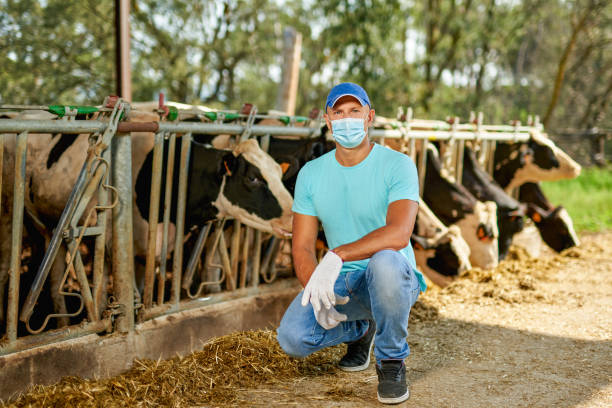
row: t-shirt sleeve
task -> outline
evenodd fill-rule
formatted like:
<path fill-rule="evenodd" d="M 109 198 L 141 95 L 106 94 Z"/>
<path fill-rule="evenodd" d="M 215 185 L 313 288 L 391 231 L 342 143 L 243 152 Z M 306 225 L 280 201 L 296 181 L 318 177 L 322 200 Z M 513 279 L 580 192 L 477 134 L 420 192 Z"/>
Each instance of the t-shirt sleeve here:
<path fill-rule="evenodd" d="M 409 199 L 413 201 L 419 202 L 419 181 L 416 167 L 410 156 L 402 155 L 395 161 L 394 166 L 391 166 L 390 182 L 388 186 L 389 190 L 388 199 L 388 204 L 401 199 Z"/>
<path fill-rule="evenodd" d="M 294 212 L 306 215 L 316 216 L 316 212 L 312 198 L 311 188 L 312 179 L 311 172 L 307 165 L 299 171 L 295 187 L 294 197 L 292 209 Z"/>

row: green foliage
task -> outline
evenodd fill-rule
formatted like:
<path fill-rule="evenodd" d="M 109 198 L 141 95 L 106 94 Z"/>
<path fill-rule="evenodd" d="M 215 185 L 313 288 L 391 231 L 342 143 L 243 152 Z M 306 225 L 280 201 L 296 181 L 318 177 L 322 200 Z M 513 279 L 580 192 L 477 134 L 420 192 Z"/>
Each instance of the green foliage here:
<path fill-rule="evenodd" d="M 113 3 L 88 0 L 77 1 L 48 0 L 44 6 L 37 0 L 24 0 L 18 1 L 0 0 L 0 103 L 52 104 L 100 103 L 102 98 L 113 91 L 113 66 L 114 46 L 112 18 L 109 23 L 108 16 L 113 16 Z"/>
<path fill-rule="evenodd" d="M 398 106 L 412 106 L 417 117 L 432 118 L 459 116 L 465 121 L 471 111 L 483 111 L 487 123 L 519 119 L 524 122 L 529 114 L 544 115 L 553 104 L 548 128 L 612 127 L 612 3 L 601 0 L 426 0 L 422 1 L 406 0 L 133 0 L 131 13 L 133 100 L 152 100 L 162 91 L 172 100 L 236 109 L 246 102 L 255 103 L 262 110 L 274 108 L 282 63 L 282 30 L 290 25 L 303 35 L 297 113 L 305 114 L 313 107 L 321 107 L 330 86 L 340 81 L 356 81 L 366 88 L 379 115 L 394 116 Z M 86 0 L 0 0 L 0 103 L 99 103 L 105 95 L 114 92 L 114 2 Z M 558 84 L 557 102 L 551 103 Z"/>
<path fill-rule="evenodd" d="M 594 167 L 583 169 L 581 175 L 576 179 L 542 183 L 542 188 L 553 205 L 563 205 L 572 217 L 576 231 L 599 231 L 612 228 L 612 165 L 606 168 L 600 168 Z"/>

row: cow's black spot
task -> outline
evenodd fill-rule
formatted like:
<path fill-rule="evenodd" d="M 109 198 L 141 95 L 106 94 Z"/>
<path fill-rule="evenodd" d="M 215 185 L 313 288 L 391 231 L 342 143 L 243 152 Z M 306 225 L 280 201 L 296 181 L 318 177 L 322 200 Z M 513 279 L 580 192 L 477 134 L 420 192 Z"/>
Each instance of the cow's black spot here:
<path fill-rule="evenodd" d="M 329 150 L 324 136 L 314 139 L 302 139 L 298 140 L 292 139 L 271 138 L 268 153 L 279 163 L 288 163 L 289 167 L 283 175 L 283 183 L 290 193 L 294 193 L 298 172 L 307 162 L 323 155 Z"/>
<path fill-rule="evenodd" d="M 452 224 L 462 219 L 468 214 L 473 213 L 477 200 L 464 186 L 452 182 L 441 176 L 441 165 L 438 158 L 429 152 L 427 156 L 427 162 L 423 195 L 423 198 L 425 202 L 442 222 L 448 225 Z"/>
<path fill-rule="evenodd" d="M 521 202 L 534 204 L 544 209 L 549 210 L 553 209 L 553 207 L 544 194 L 539 185 L 540 184 L 528 182 L 521 185 L 519 189 L 519 199 Z"/>
<path fill-rule="evenodd" d="M 206 221 L 216 218 L 218 211 L 211 203 L 217 198 L 220 189 L 222 178 L 219 166 L 221 159 L 225 152 L 214 149 L 204 147 L 196 143 L 192 143 L 191 156 L 188 170 L 187 195 L 185 214 L 186 229 L 196 225 L 203 225 Z M 149 216 L 151 184 L 153 157 L 153 149 L 148 154 L 137 176 L 135 188 L 137 209 L 143 217 L 147 220 Z M 173 170 L 170 221 L 176 223 L 178 189 L 180 170 L 180 160 L 182 144 L 180 138 L 177 138 Z M 160 202 L 158 220 L 162 220 L 164 209 L 169 141 L 164 141 L 164 154 L 161 178 Z"/>
<path fill-rule="evenodd" d="M 226 177 L 226 182 L 224 192 L 225 197 L 234 204 L 242 208 L 248 212 L 256 215 L 265 220 L 276 218 L 282 216 L 282 209 L 278 201 L 269 188 L 259 169 L 241 156 L 237 156 L 232 164 L 232 175 Z"/>
<path fill-rule="evenodd" d="M 553 150 L 549 146 L 543 145 L 539 143 L 534 140 L 529 141 L 529 146 L 533 152 L 533 163 L 542 169 L 549 170 L 553 168 L 558 168 L 560 164 Z"/>
<path fill-rule="evenodd" d="M 187 194 L 185 214 L 185 223 L 186 229 L 196 226 L 201 226 L 206 222 L 216 218 L 218 211 L 212 204 L 218 197 L 224 175 L 226 179 L 224 195 L 233 204 L 264 219 L 279 217 L 282 213 L 281 207 L 269 188 L 259 169 L 246 160 L 241 156 L 235 157 L 232 152 L 215 149 L 207 145 L 192 141 L 191 146 L 191 156 L 188 169 Z M 147 155 L 142 166 L 137 175 L 135 188 L 137 209 L 144 219 L 148 219 L 150 204 L 151 177 L 153 158 L 152 149 Z M 172 222 L 176 222 L 176 202 L 178 195 L 178 190 L 180 166 L 181 144 L 179 139 L 176 144 L 172 186 L 172 200 L 170 218 Z M 165 145 L 161 179 L 160 208 L 157 219 L 162 220 L 167 168 L 168 141 Z"/>
<path fill-rule="evenodd" d="M 50 152 L 46 162 L 47 169 L 50 169 L 54 163 L 58 161 L 62 154 L 77 140 L 78 134 L 61 134 L 59 139 L 53 147 Z M 56 136 L 53 136 L 54 139 Z"/>
<path fill-rule="evenodd" d="M 574 240 L 570 232 L 570 226 L 559 216 L 559 212 L 564 208 L 559 206 L 551 211 L 545 216 L 536 225 L 544 242 L 555 251 L 560 252 L 577 244 Z"/>
<path fill-rule="evenodd" d="M 433 257 L 427 259 L 427 265 L 432 269 L 445 276 L 457 276 L 459 268 L 459 257 L 454 251 L 449 241 L 436 247 Z"/>
<path fill-rule="evenodd" d="M 524 213 L 519 202 L 510 196 L 479 166 L 474 153 L 469 147 L 466 147 L 464 152 L 463 171 L 462 183 L 475 197 L 482 201 L 494 201 L 497 205 L 497 221 L 499 233 L 498 248 L 499 260 L 504 259 L 511 244 L 513 235 L 523 229 L 524 225 L 523 217 Z"/>

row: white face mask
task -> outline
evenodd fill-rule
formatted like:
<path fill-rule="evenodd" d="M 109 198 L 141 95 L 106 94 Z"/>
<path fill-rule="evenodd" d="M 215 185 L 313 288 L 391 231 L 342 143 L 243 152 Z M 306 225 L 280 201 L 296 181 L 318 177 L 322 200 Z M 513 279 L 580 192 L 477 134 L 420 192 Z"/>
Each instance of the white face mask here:
<path fill-rule="evenodd" d="M 335 140 L 342 146 L 346 148 L 354 148 L 360 144 L 365 136 L 365 118 L 345 118 L 332 121 L 332 133 Z"/>

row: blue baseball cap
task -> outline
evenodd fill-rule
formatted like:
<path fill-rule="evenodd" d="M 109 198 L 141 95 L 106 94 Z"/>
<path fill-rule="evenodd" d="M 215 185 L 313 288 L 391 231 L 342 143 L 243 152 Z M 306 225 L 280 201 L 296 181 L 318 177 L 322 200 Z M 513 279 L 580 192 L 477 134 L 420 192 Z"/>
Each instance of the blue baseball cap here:
<path fill-rule="evenodd" d="M 354 83 L 347 82 L 336 85 L 332 88 L 328 95 L 325 107 L 325 112 L 328 107 L 333 107 L 340 98 L 344 96 L 352 96 L 356 98 L 361 104 L 363 106 L 368 105 L 371 109 L 371 104 L 368 96 L 365 90 L 360 86 Z"/>

